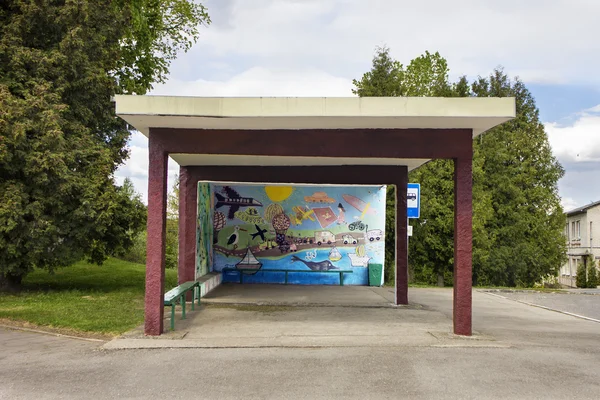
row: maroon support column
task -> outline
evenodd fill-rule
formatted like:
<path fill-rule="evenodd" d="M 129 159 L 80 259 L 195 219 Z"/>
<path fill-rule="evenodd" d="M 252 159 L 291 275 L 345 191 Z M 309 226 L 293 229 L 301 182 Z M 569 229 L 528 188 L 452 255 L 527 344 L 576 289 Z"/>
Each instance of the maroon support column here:
<path fill-rule="evenodd" d="M 408 304 L 408 258 L 407 225 L 407 195 L 408 173 L 407 166 L 399 167 L 399 175 L 396 181 L 396 247 L 395 251 L 396 257 L 396 281 L 395 279 L 396 289 L 395 304 Z"/>
<path fill-rule="evenodd" d="M 148 197 L 147 242 L 145 303 L 145 335 L 160 335 L 163 330 L 163 319 L 164 309 L 163 305 L 165 270 L 166 209 L 167 195 L 167 166 L 168 156 L 166 152 L 154 138 L 151 130 L 149 141 L 149 164 Z"/>
<path fill-rule="evenodd" d="M 195 280 L 195 259 L 197 204 L 197 183 L 187 167 L 180 167 L 179 184 L 179 244 L 178 267 L 178 281 L 180 284 L 184 282 Z"/>
<path fill-rule="evenodd" d="M 454 164 L 455 168 L 454 179 L 455 206 L 454 215 L 454 275 L 453 318 L 454 334 L 471 336 L 472 332 L 472 156 L 470 151 L 467 156 L 455 159 Z"/>

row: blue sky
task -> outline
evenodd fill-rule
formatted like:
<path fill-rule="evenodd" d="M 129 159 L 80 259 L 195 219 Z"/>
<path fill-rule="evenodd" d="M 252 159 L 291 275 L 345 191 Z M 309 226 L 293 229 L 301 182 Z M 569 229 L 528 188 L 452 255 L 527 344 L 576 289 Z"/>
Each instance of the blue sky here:
<path fill-rule="evenodd" d="M 454 0 L 422 0 L 418 2 L 401 0 L 205 0 L 213 24 L 202 30 L 200 39 L 188 53 L 182 54 L 172 64 L 170 78 L 165 84 L 157 85 L 150 94 L 198 96 L 352 96 L 352 80 L 370 69 L 375 46 L 388 45 L 393 57 L 405 64 L 426 51 L 439 51 L 448 61 L 452 79 L 464 74 L 471 79 L 487 75 L 497 66 L 502 66 L 509 77 L 519 76 L 534 95 L 554 153 L 566 170 L 565 176 L 559 183 L 559 192 L 566 210 L 600 199 L 600 96 L 600 23 L 600 0 Z M 130 141 L 131 158 L 117 173 L 118 182 L 129 176 L 143 196 L 147 197 L 147 139 L 136 133 Z M 179 168 L 171 160 L 169 172 L 171 183 Z"/>

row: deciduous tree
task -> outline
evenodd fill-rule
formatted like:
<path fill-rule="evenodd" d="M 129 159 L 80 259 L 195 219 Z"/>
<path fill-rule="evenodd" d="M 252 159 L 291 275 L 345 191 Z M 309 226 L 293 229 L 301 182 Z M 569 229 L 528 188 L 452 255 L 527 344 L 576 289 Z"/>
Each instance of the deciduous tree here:
<path fill-rule="evenodd" d="M 98 263 L 130 244 L 130 231 L 140 229 L 139 204 L 114 183 L 114 171 L 128 157 L 125 145 L 129 135 L 128 126 L 115 115 L 111 97 L 119 93 L 144 93 L 166 77 L 170 63 L 178 51 L 186 50 L 198 36 L 198 26 L 209 21 L 204 6 L 185 0 L 13 0 L 0 3 L 0 290 L 18 288 L 23 277 L 35 267 L 51 270 L 66 265 L 85 256 Z"/>

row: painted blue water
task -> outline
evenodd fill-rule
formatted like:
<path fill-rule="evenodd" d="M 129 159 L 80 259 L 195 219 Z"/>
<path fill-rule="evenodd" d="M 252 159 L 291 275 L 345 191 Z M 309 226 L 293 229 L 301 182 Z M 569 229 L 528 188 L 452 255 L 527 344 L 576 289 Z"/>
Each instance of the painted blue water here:
<path fill-rule="evenodd" d="M 263 265 L 259 271 L 252 275 L 244 275 L 243 279 L 244 283 L 278 283 L 283 284 L 285 280 L 285 272 L 268 271 L 271 269 L 284 269 L 290 271 L 311 271 L 304 263 L 299 261 L 292 262 L 292 257 L 295 256 L 306 262 L 319 262 L 329 259 L 330 248 L 304 250 L 289 254 L 279 259 L 258 258 Z M 347 253 L 355 253 L 355 247 L 337 247 L 342 257 L 339 261 L 331 262 L 338 269 L 354 271 L 344 275 L 344 285 L 368 285 L 368 267 L 353 267 Z M 339 274 L 329 273 L 310 273 L 294 272 L 288 274 L 288 284 L 311 285 L 339 285 Z M 384 243 L 381 241 L 365 245 L 366 252 L 371 257 L 370 264 L 383 264 L 384 254 Z M 214 271 L 220 271 L 224 268 L 235 268 L 235 264 L 241 259 L 234 257 L 228 257 L 216 252 L 214 259 Z M 226 271 L 223 275 L 223 282 L 239 282 L 239 271 Z"/>

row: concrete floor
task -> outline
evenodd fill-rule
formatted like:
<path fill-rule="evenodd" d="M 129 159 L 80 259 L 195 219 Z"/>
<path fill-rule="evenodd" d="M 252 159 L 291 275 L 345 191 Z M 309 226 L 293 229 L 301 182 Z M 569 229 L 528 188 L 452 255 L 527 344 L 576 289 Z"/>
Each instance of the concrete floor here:
<path fill-rule="evenodd" d="M 207 304 L 187 321 L 177 321 L 179 335 L 157 339 L 128 339 L 168 344 L 161 349 L 136 348 L 128 350 L 105 350 L 108 345 L 18 331 L 0 329 L 0 399 L 156 398 L 160 397 L 233 399 L 244 398 L 277 399 L 396 399 L 400 398 L 489 399 L 597 399 L 600 392 L 600 324 L 477 291 L 473 292 L 475 339 L 457 338 L 451 335 L 452 289 L 410 289 L 410 307 L 390 307 L 385 293 L 372 296 L 373 304 L 356 307 L 341 305 L 325 307 L 304 304 L 299 306 L 281 305 Z M 215 348 L 198 348 L 197 343 L 212 341 Z M 193 348 L 172 348 L 174 343 L 186 343 Z M 303 295 L 314 301 L 318 296 Z"/>
<path fill-rule="evenodd" d="M 226 284 L 220 286 L 203 299 L 201 307 L 194 312 L 188 312 L 186 321 L 178 313 L 176 317 L 176 329 L 157 338 L 145 337 L 141 327 L 118 338 L 105 345 L 106 349 L 167 348 L 301 347 L 360 347 L 383 346 L 436 346 L 448 345 L 501 347 L 492 337 L 477 333 L 472 337 L 467 338 L 452 335 L 452 326 L 447 317 L 416 301 L 402 307 L 394 305 L 394 290 L 390 288 L 350 286 L 251 285 Z M 169 327 L 170 322 L 166 318 L 164 327 Z"/>

